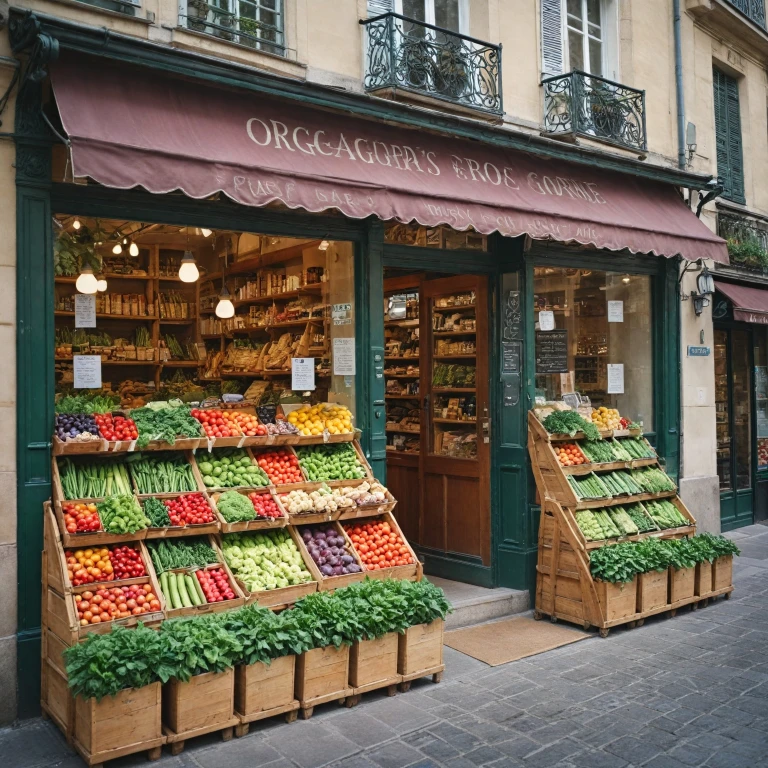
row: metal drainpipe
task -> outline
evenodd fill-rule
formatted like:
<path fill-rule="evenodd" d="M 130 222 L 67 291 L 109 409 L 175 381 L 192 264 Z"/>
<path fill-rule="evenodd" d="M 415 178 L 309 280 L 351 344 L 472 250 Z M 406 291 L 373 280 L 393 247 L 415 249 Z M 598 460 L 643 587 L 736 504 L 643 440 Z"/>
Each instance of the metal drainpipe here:
<path fill-rule="evenodd" d="M 681 9 L 680 0 L 673 0 L 674 37 L 677 116 L 678 151 L 678 166 L 682 169 L 686 169 L 685 120 L 685 108 L 683 74 L 681 23 Z"/>

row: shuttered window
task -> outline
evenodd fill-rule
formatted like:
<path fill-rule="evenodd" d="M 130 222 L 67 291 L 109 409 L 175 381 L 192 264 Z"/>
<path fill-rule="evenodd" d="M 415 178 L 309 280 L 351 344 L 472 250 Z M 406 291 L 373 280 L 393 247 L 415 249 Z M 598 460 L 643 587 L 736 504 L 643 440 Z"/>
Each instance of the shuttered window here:
<path fill-rule="evenodd" d="M 394 0 L 368 0 L 368 13 L 369 17 L 375 17 L 385 13 L 392 12 L 394 9 Z"/>
<path fill-rule="evenodd" d="M 542 73 L 544 77 L 556 76 L 563 73 L 563 0 L 540 0 L 541 6 L 541 39 Z"/>
<path fill-rule="evenodd" d="M 744 185 L 744 174 L 738 81 L 715 68 L 713 74 L 717 169 L 718 176 L 724 187 L 723 197 L 739 203 L 745 204 Z"/>

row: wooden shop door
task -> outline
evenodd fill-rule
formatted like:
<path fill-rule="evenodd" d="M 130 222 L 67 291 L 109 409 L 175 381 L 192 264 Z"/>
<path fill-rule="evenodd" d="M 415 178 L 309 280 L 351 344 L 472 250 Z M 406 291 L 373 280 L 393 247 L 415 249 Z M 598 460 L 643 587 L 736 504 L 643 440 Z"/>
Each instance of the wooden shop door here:
<path fill-rule="evenodd" d="M 488 278 L 480 275 L 460 275 L 422 281 L 420 287 L 420 381 L 421 417 L 419 475 L 420 496 L 419 545 L 438 554 L 479 557 L 484 565 L 490 565 L 491 543 L 490 443 Z"/>

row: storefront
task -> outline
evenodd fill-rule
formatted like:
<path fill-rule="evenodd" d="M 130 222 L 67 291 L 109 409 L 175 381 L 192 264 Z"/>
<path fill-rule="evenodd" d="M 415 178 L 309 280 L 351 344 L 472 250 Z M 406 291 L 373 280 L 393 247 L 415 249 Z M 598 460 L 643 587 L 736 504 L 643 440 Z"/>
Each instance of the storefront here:
<path fill-rule="evenodd" d="M 374 474 L 392 490 L 403 531 L 420 553 L 427 573 L 489 586 L 533 587 L 538 514 L 527 454 L 527 412 L 532 405 L 575 390 L 641 424 L 674 477 L 679 459 L 678 259 L 725 259 L 723 244 L 686 208 L 671 185 L 539 158 L 508 149 L 494 132 L 487 145 L 389 126 L 292 101 L 231 90 L 67 50 L 50 66 L 51 92 L 31 86 L 17 120 L 28 132 L 18 141 L 19 259 L 19 509 L 25 512 L 20 548 L 21 666 L 26 677 L 37 667 L 41 528 L 30 516 L 50 495 L 50 439 L 56 385 L 69 381 L 67 338 L 73 343 L 75 275 L 54 274 L 53 248 L 86 227 L 101 258 L 127 258 L 113 250 L 120 243 L 136 261 L 129 272 L 111 275 L 97 314 L 97 330 L 155 351 L 135 361 L 108 358 L 102 374 L 130 405 L 157 391 L 191 380 L 190 391 L 250 378 L 253 396 L 282 388 L 301 401 L 306 390 L 287 375 L 293 358 L 312 359 L 316 399 L 349 407 Z M 186 287 L 173 277 L 190 250 L 203 276 Z M 129 321 L 112 318 L 113 294 L 145 307 Z M 51 135 L 38 118 L 40 104 L 67 145 L 55 147 L 51 172 Z M 234 297 L 232 319 L 215 312 L 224 288 Z M 267 341 L 285 353 L 267 365 L 261 353 Z M 269 325 L 267 337 L 251 331 Z"/>
<path fill-rule="evenodd" d="M 768 291 L 755 287 L 722 282 L 718 279 L 716 300 L 713 312 L 717 432 L 717 466 L 721 496 L 721 524 L 724 531 L 768 518 L 768 328 Z"/>

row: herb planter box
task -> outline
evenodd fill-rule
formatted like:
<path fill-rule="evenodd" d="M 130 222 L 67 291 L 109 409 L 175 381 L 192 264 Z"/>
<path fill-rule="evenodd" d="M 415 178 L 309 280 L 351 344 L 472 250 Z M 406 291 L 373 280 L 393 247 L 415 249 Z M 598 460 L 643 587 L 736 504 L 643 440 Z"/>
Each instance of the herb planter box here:
<path fill-rule="evenodd" d="M 623 583 L 613 583 L 601 581 L 596 581 L 595 586 L 598 600 L 600 604 L 604 622 L 608 624 L 619 623 L 623 620 L 630 620 L 636 615 L 637 608 L 638 580 L 636 576 L 631 582 Z M 666 600 L 666 585 L 664 599 Z"/>
<path fill-rule="evenodd" d="M 112 759 L 146 750 L 150 759 L 159 759 L 161 747 L 165 740 L 161 725 L 161 687 L 159 683 L 154 683 L 139 689 L 125 689 L 113 697 L 106 697 L 99 701 L 77 697 L 75 703 L 74 746 L 90 767 Z"/>
<path fill-rule="evenodd" d="M 353 703 L 357 703 L 359 696 L 363 693 L 381 688 L 388 688 L 389 695 L 395 695 L 396 685 L 402 681 L 402 677 L 398 672 L 398 655 L 399 637 L 397 633 L 391 632 L 379 638 L 368 640 L 362 640 L 352 645 L 350 652 L 349 683 L 353 688 Z"/>
<path fill-rule="evenodd" d="M 670 568 L 669 573 L 669 599 L 671 604 L 689 600 L 694 598 L 696 567 L 680 569 Z"/>
<path fill-rule="evenodd" d="M 336 700 L 342 701 L 353 693 L 348 684 L 350 647 L 345 645 L 338 648 L 329 646 L 311 650 L 300 655 L 297 661 L 296 672 L 296 697 L 300 702 L 303 720 L 311 717 L 314 706 Z"/>
<path fill-rule="evenodd" d="M 637 609 L 638 613 L 643 613 L 661 608 L 668 605 L 668 584 L 669 576 L 668 569 L 660 572 L 656 571 L 640 574 L 638 579 L 637 602 Z"/>
<path fill-rule="evenodd" d="M 712 564 L 712 588 L 714 592 L 718 592 L 727 589 L 732 586 L 732 571 L 733 559 L 732 555 L 727 555 L 714 560 Z"/>
<path fill-rule="evenodd" d="M 296 657 L 291 655 L 275 659 L 269 664 L 259 662 L 249 665 L 238 666 L 235 670 L 235 713 L 240 722 L 235 731 L 235 736 L 242 736 L 248 733 L 249 723 L 255 721 L 285 713 L 287 722 L 292 722 L 296 719 L 300 705 L 294 694 Z"/>
<path fill-rule="evenodd" d="M 194 676 L 187 682 L 172 680 L 163 686 L 163 704 L 162 709 L 163 729 L 168 743 L 172 744 L 171 753 L 177 755 L 183 750 L 185 739 L 221 730 L 223 740 L 232 739 L 233 729 L 240 721 L 234 713 L 234 669 L 231 668 L 223 672 L 217 673 L 210 672 Z"/>
<path fill-rule="evenodd" d="M 435 683 L 440 681 L 445 667 L 443 660 L 443 649 L 444 621 L 439 618 L 429 624 L 423 624 L 412 626 L 399 636 L 398 651 L 398 666 L 397 671 L 402 677 L 401 690 L 407 691 L 412 680 L 431 675 Z"/>
<path fill-rule="evenodd" d="M 697 564 L 696 568 L 695 583 L 695 595 L 698 597 L 708 597 L 712 591 L 713 580 L 712 573 L 712 563 L 704 561 Z"/>

